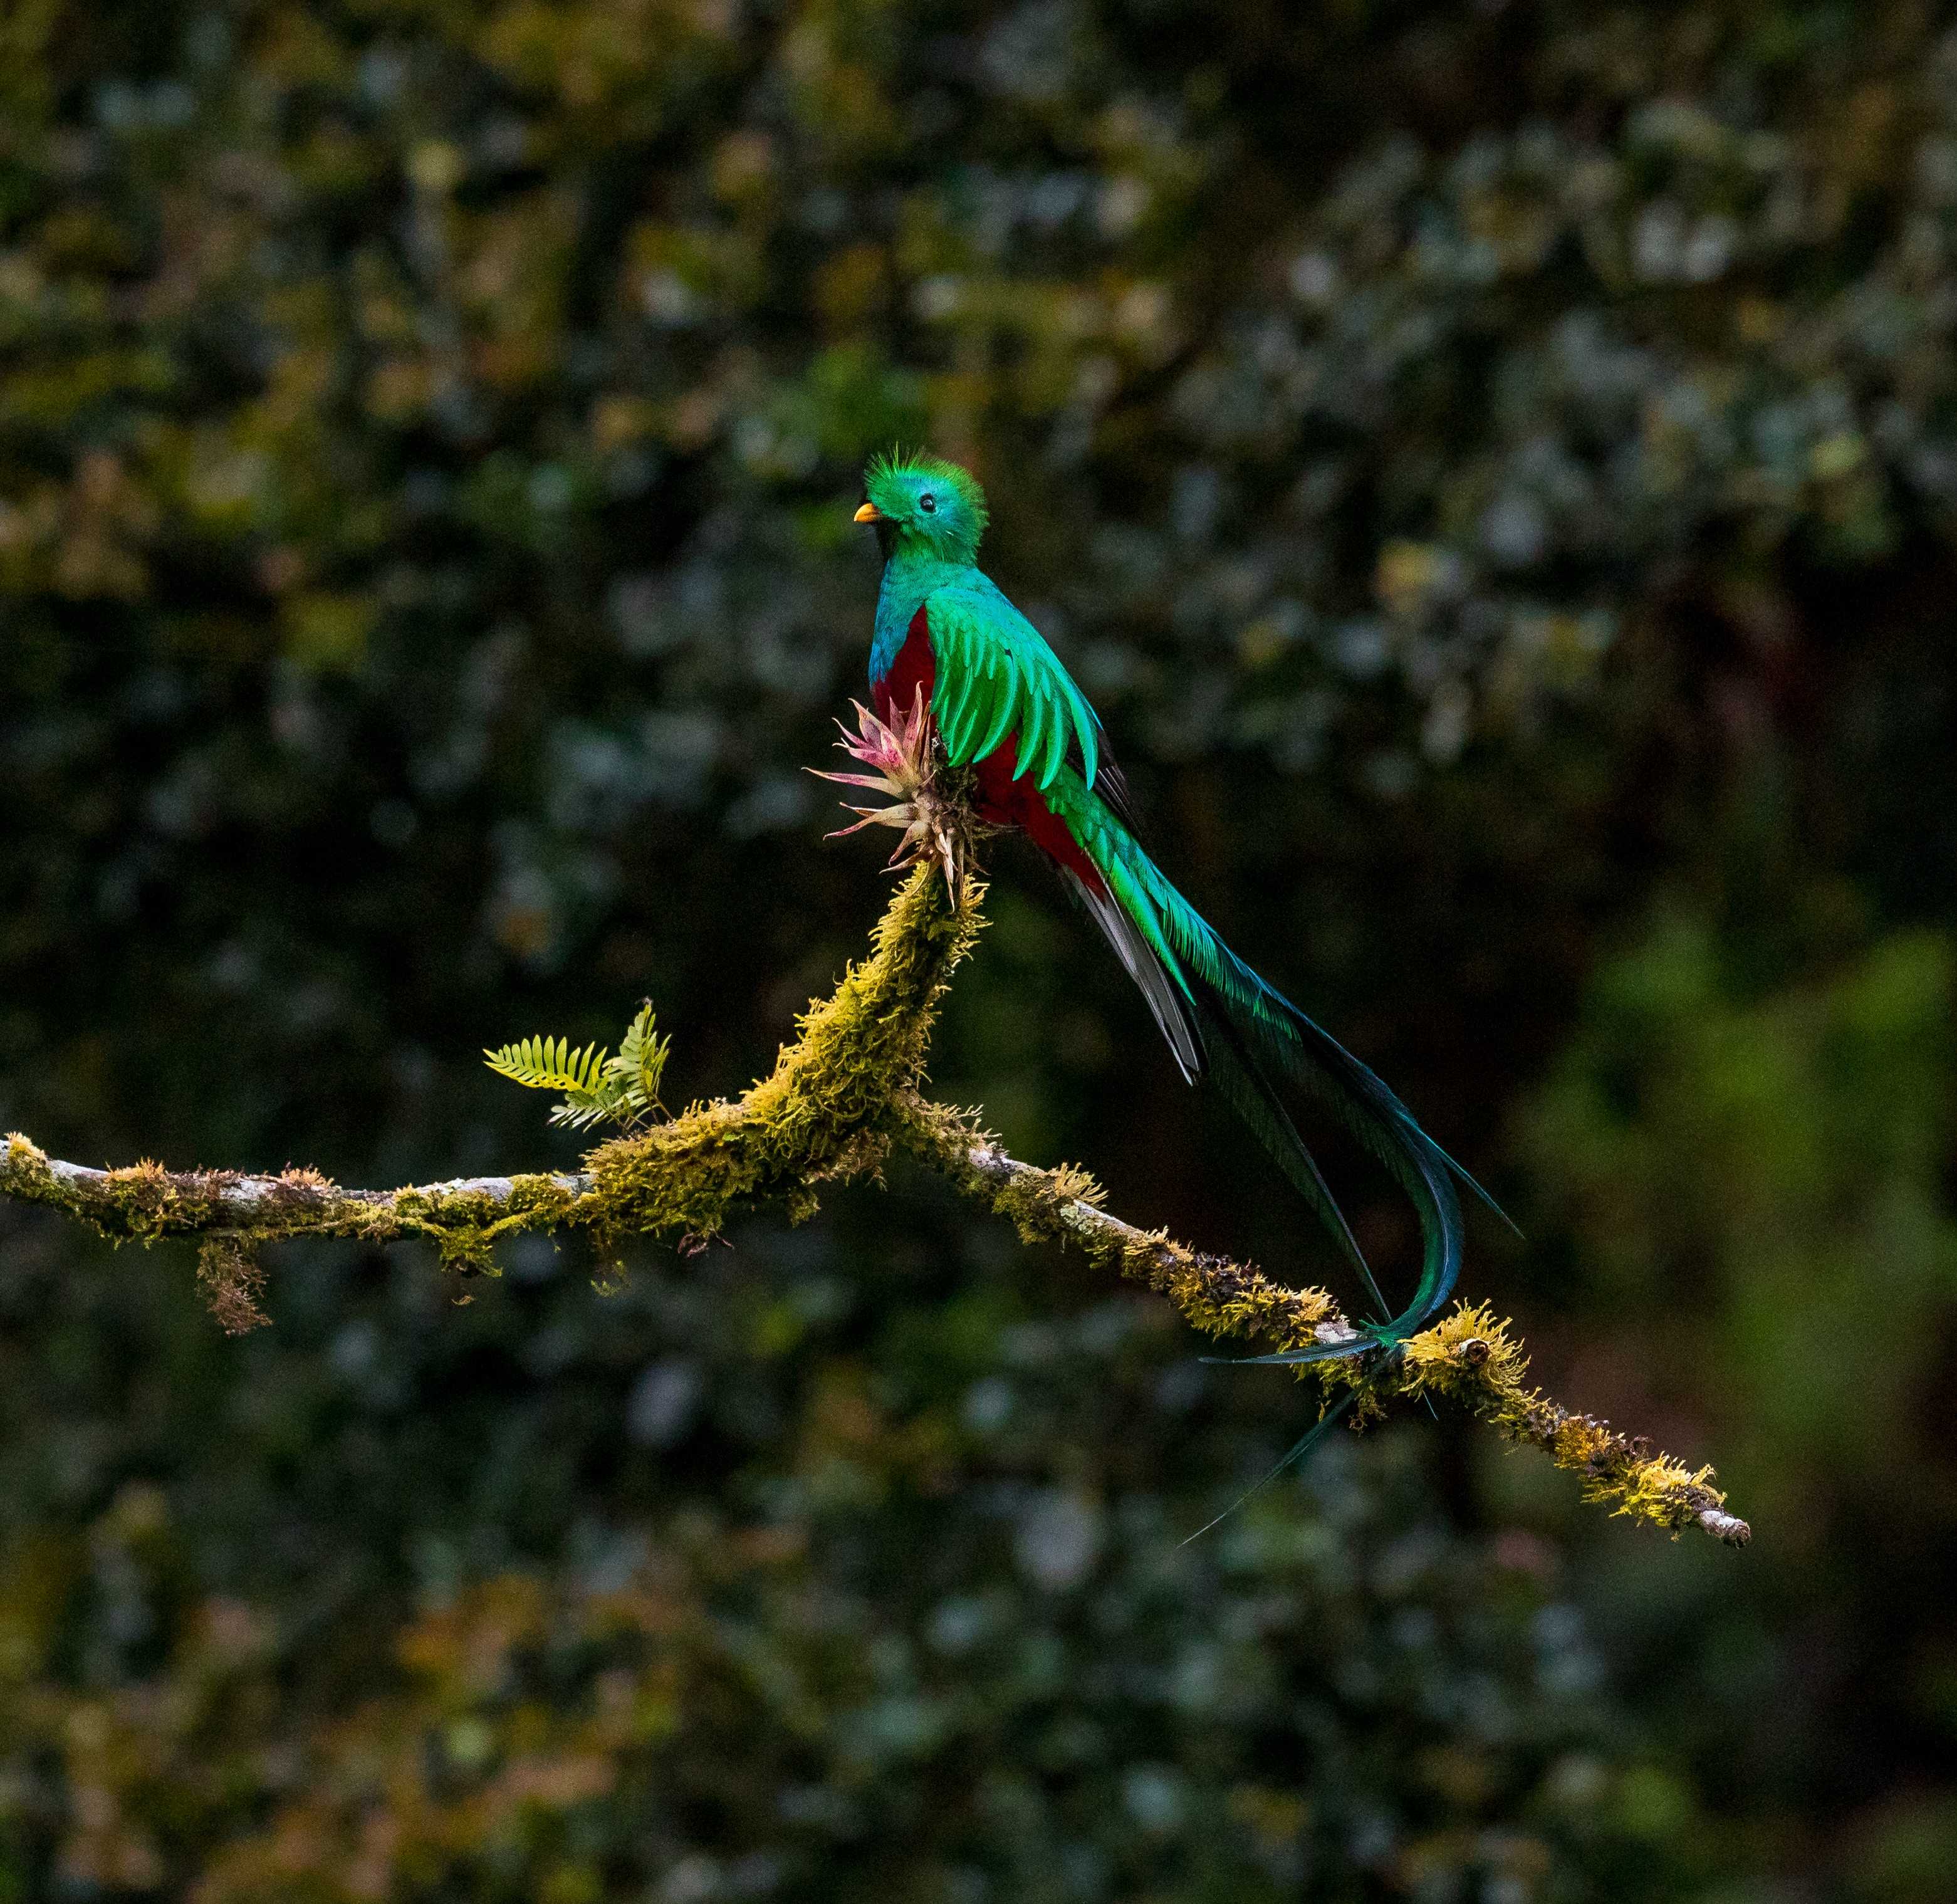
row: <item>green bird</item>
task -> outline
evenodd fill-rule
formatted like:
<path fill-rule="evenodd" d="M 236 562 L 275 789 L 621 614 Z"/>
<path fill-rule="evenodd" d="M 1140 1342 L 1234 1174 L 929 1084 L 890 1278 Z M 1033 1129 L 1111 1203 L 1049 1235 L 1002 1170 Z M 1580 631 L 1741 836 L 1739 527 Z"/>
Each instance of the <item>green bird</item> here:
<path fill-rule="evenodd" d="M 885 558 L 868 669 L 874 702 L 886 723 L 917 705 L 928 707 L 949 764 L 971 770 L 975 817 L 991 825 L 1019 828 L 1053 863 L 1137 983 L 1187 1080 L 1210 1074 L 1320 1216 L 1385 1315 L 1387 1309 L 1357 1242 L 1273 1082 L 1280 1077 L 1318 1099 L 1389 1171 L 1415 1204 L 1424 1239 L 1420 1279 L 1411 1301 L 1399 1315 L 1361 1325 L 1352 1339 L 1251 1360 L 1288 1362 L 1327 1359 L 1397 1345 L 1426 1325 L 1451 1295 L 1460 1266 L 1463 1229 L 1455 1179 L 1491 1200 L 1429 1136 L 1386 1083 L 1238 957 L 1165 876 L 1140 843 L 1130 794 L 1092 708 L 1040 633 L 975 563 L 988 515 L 981 485 L 963 467 L 927 456 L 893 454 L 871 460 L 855 521 L 874 527 Z"/>

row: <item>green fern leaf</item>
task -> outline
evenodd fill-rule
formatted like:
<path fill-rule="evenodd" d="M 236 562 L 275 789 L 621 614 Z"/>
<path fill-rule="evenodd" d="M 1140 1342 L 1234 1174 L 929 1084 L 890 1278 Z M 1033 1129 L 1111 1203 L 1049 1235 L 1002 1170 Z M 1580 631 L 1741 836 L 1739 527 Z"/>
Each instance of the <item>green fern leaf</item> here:
<path fill-rule="evenodd" d="M 636 1014 L 616 1056 L 595 1042 L 577 1050 L 564 1037 L 533 1036 L 483 1054 L 490 1068 L 525 1087 L 560 1092 L 563 1099 L 550 1113 L 552 1122 L 579 1130 L 605 1121 L 616 1123 L 628 1131 L 637 1128 L 661 1109 L 657 1093 L 671 1042 L 656 1033 L 655 1014 L 648 1000 Z"/>
<path fill-rule="evenodd" d="M 607 1070 L 624 1085 L 634 1101 L 634 1108 L 644 1112 L 658 1106 L 659 1085 L 670 1048 L 670 1039 L 657 1035 L 656 1014 L 650 1001 L 644 1000 L 625 1033 L 618 1056 L 611 1061 Z"/>
<path fill-rule="evenodd" d="M 589 1091 L 609 1063 L 609 1048 L 592 1042 L 580 1051 L 571 1048 L 567 1039 L 533 1036 L 484 1054 L 489 1068 L 526 1087 L 575 1093 Z"/>
<path fill-rule="evenodd" d="M 574 1093 L 552 1110 L 551 1121 L 577 1129 L 583 1129 L 602 1120 L 629 1123 L 631 1120 L 630 1107 L 624 1103 L 622 1096 L 607 1088 L 596 1091 Z"/>

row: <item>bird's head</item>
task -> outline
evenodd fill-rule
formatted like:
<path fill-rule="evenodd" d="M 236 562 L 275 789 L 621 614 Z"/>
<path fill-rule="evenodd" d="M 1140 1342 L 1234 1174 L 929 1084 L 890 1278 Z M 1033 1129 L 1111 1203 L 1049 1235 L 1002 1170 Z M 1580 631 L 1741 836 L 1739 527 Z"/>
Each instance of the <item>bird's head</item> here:
<path fill-rule="evenodd" d="M 894 550 L 912 549 L 948 561 L 969 562 L 974 559 L 988 517 L 983 492 L 977 480 L 960 467 L 929 456 L 894 452 L 871 458 L 865 473 L 865 500 L 854 515 L 856 523 L 874 525 L 887 557 Z"/>

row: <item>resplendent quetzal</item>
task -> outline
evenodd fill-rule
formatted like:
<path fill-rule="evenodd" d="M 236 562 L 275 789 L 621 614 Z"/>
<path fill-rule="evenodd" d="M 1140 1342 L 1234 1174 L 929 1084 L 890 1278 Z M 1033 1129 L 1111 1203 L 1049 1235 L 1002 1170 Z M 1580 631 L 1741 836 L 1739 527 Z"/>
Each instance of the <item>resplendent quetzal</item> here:
<path fill-rule="evenodd" d="M 1427 1324 L 1452 1292 L 1460 1263 L 1462 1226 L 1455 1177 L 1484 1197 L 1377 1076 L 1239 958 L 1165 878 L 1139 843 L 1127 784 L 1108 753 L 1097 716 L 1041 634 L 975 562 L 988 516 L 981 485 L 966 470 L 933 457 L 896 454 L 871 460 L 855 521 L 874 526 L 885 559 L 868 672 L 877 713 L 887 721 L 923 696 L 951 767 L 971 769 L 977 818 L 1023 830 L 1055 865 L 1140 988 L 1186 1079 L 1209 1070 L 1320 1216 L 1386 1312 L 1358 1246 L 1269 1077 L 1273 1072 L 1320 1099 L 1396 1179 L 1416 1204 L 1424 1239 L 1421 1274 L 1413 1300 L 1397 1317 L 1363 1325 L 1355 1338 L 1256 1360 L 1321 1360 L 1398 1343 Z"/>

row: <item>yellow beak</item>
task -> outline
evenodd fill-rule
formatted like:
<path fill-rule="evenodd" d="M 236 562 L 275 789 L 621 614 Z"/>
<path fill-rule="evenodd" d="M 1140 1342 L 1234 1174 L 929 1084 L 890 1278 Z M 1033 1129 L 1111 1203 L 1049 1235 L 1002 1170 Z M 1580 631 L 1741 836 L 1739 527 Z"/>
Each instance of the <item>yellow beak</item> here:
<path fill-rule="evenodd" d="M 858 524 L 873 523 L 886 519 L 874 503 L 866 501 L 855 511 L 852 518 L 853 522 Z"/>

